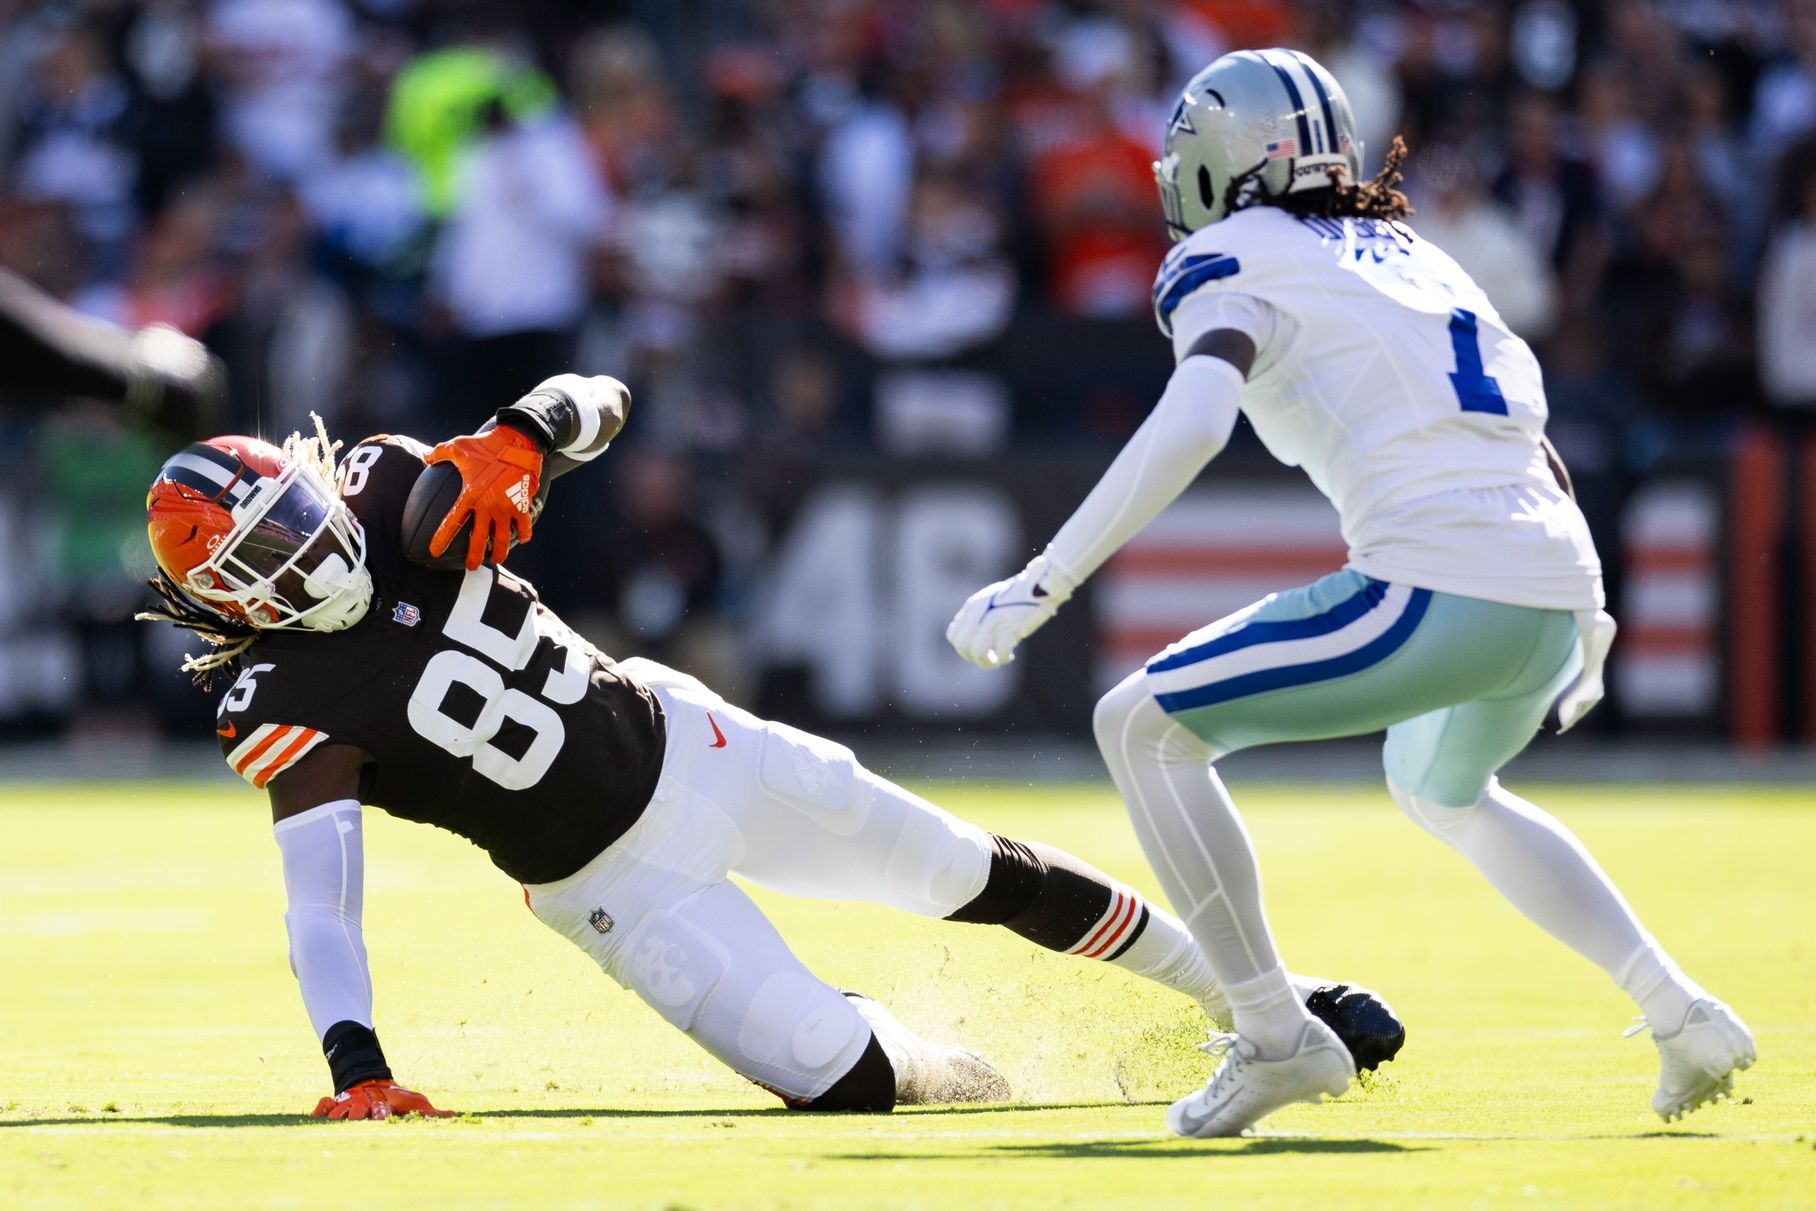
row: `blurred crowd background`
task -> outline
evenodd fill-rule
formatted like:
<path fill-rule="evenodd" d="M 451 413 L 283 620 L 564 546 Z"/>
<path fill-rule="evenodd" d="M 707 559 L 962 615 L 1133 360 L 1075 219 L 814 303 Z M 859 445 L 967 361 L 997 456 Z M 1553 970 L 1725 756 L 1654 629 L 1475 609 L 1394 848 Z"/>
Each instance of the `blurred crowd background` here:
<path fill-rule="evenodd" d="M 1414 227 L 1456 255 L 1545 362 L 1554 428 L 1606 551 L 1617 549 L 1620 502 L 1661 468 L 1718 457 L 1742 425 L 1816 417 L 1816 0 L 1288 0 L 512 0 L 104 0 L 0 3 L 0 260 L 85 311 L 132 326 L 164 321 L 207 341 L 231 367 L 236 428 L 280 437 L 318 411 L 339 437 L 402 431 L 433 440 L 470 427 L 546 375 L 570 367 L 616 374 L 635 389 L 633 420 L 592 500 L 554 512 L 522 560 L 553 603 L 616 648 L 730 668 L 744 588 L 819 459 L 858 451 L 890 458 L 988 459 L 1011 447 L 1078 448 L 1106 461 L 1163 385 L 1171 361 L 1149 315 L 1149 284 L 1166 245 L 1150 165 L 1179 87 L 1226 49 L 1289 45 L 1309 50 L 1341 80 L 1358 114 L 1371 173 L 1396 132 L 1407 138 Z M 0 716 L 12 730 L 127 725 L 148 693 L 186 712 L 167 643 L 125 623 L 144 571 L 142 492 L 165 449 L 78 411 L 52 423 L 0 417 L 0 528 L 18 574 L 0 578 L 0 629 L 8 637 Z M 82 673 L 32 675 L 46 610 L 75 621 Z"/>

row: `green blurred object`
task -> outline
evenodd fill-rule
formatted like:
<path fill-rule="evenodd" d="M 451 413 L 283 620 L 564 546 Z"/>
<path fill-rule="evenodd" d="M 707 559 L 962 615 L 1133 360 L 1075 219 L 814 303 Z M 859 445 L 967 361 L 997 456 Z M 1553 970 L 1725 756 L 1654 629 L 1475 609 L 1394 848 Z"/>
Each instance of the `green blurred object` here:
<path fill-rule="evenodd" d="M 58 578 L 73 600 L 101 601 L 118 594 L 136 598 L 152 562 L 145 536 L 145 494 L 160 465 L 160 446 L 149 434 L 80 412 L 44 424 L 38 432 L 37 451 L 41 473 L 58 513 L 55 558 Z"/>
<path fill-rule="evenodd" d="M 552 110 L 560 98 L 555 85 L 545 74 L 508 56 L 477 46 L 455 46 L 418 56 L 396 77 L 385 120 L 385 138 L 412 163 L 419 173 L 427 212 L 436 219 L 445 218 L 457 204 L 463 155 L 481 131 L 486 108 L 496 101 L 510 118 L 521 120 Z"/>

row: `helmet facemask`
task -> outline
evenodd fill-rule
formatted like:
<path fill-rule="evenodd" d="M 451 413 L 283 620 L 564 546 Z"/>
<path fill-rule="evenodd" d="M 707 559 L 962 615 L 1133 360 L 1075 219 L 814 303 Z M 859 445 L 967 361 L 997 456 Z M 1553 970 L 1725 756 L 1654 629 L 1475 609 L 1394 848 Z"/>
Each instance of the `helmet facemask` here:
<path fill-rule="evenodd" d="M 359 622 L 370 606 L 374 588 L 366 566 L 363 528 L 318 473 L 304 462 L 292 460 L 278 475 L 259 478 L 241 501 L 230 509 L 235 525 L 204 562 L 191 569 L 181 582 L 185 593 L 263 629 L 304 629 L 327 632 L 343 630 Z"/>

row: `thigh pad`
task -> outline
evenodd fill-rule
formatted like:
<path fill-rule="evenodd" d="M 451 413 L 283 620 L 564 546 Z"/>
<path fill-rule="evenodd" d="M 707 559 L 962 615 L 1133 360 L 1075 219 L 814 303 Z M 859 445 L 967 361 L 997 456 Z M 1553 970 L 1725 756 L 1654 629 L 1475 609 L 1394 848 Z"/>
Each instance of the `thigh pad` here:
<path fill-rule="evenodd" d="M 723 944 L 682 915 L 686 904 L 646 916 L 626 938 L 618 964 L 622 982 L 676 1027 L 686 1032 L 694 1027 L 704 1002 L 725 977 L 732 958 Z"/>
<path fill-rule="evenodd" d="M 850 748 L 786 725 L 771 722 L 766 725 L 758 774 L 765 789 L 809 816 L 821 827 L 836 835 L 851 836 L 861 831 L 868 816 L 868 798 L 858 778 L 858 763 Z"/>

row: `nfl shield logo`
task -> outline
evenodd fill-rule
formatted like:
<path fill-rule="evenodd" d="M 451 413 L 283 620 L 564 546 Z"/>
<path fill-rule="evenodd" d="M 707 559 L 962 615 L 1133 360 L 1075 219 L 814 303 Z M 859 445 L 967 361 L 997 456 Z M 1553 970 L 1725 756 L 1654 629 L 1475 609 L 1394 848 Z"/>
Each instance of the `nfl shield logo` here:
<path fill-rule="evenodd" d="M 595 931 L 603 935 L 607 933 L 613 928 L 614 922 L 612 917 L 601 908 L 596 908 L 590 914 L 588 920 Z"/>
<path fill-rule="evenodd" d="M 399 602 L 395 607 L 393 614 L 394 621 L 406 626 L 416 626 L 420 621 L 422 616 L 419 608 L 411 604 Z"/>

